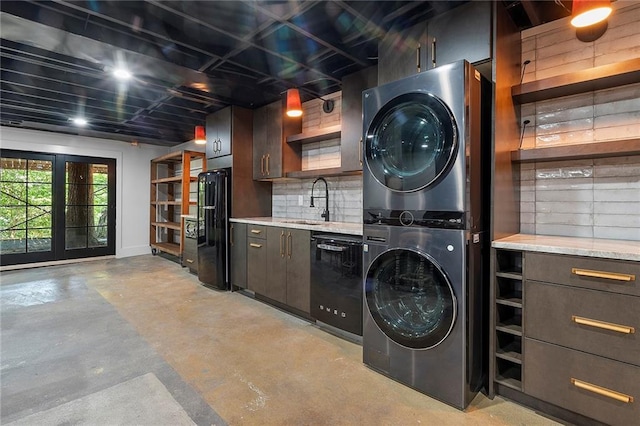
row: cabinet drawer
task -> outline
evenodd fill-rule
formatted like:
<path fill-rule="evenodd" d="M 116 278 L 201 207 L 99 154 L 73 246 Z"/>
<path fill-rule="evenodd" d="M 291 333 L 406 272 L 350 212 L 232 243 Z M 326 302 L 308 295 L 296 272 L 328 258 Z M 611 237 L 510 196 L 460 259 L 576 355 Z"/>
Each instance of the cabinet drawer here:
<path fill-rule="evenodd" d="M 640 287 L 638 283 L 640 276 L 640 262 L 626 261 L 607 259 L 527 252 L 525 256 L 525 273 L 526 279 L 574 286 L 640 296 Z"/>
<path fill-rule="evenodd" d="M 247 237 L 253 238 L 266 239 L 266 233 L 267 227 L 264 225 L 260 225 L 248 224 L 247 229 Z"/>
<path fill-rule="evenodd" d="M 626 425 L 637 424 L 640 414 L 640 367 L 619 362 L 527 338 L 525 342 L 524 377 L 524 391 L 532 396 L 605 423 L 615 425 Z"/>
<path fill-rule="evenodd" d="M 547 284 L 533 281 L 525 281 L 525 298 L 524 328 L 526 336 L 633 364 L 640 365 L 640 316 L 638 312 L 640 305 L 640 298 L 632 296 L 558 285 Z"/>

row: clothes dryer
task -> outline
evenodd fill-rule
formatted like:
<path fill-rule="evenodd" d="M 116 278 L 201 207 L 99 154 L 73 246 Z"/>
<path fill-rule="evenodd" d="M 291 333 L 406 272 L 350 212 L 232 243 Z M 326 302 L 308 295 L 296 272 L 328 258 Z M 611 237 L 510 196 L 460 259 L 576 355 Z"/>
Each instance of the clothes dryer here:
<path fill-rule="evenodd" d="M 373 220 L 394 211 L 400 213 L 405 211 L 415 219 L 421 219 L 425 212 L 462 212 L 463 228 L 479 231 L 482 227 L 480 215 L 481 168 L 481 74 L 465 61 L 459 61 L 380 86 L 363 92 L 364 169 L 363 182 L 364 220 Z"/>
<path fill-rule="evenodd" d="M 408 226 L 364 225 L 364 286 L 363 361 L 369 367 L 417 390 L 460 409 L 466 408 L 483 383 L 482 325 L 481 298 L 480 236 L 472 234 L 466 230 Z"/>

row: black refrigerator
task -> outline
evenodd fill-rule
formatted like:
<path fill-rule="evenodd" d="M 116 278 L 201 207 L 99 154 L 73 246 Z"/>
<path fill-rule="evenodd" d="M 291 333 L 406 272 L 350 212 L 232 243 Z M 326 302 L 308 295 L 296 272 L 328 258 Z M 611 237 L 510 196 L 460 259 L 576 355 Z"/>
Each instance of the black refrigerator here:
<path fill-rule="evenodd" d="M 198 279 L 206 286 L 227 291 L 229 283 L 229 256 L 228 249 L 230 206 L 230 169 L 219 169 L 203 172 L 198 175 L 198 200 L 197 204 L 198 242 Z"/>

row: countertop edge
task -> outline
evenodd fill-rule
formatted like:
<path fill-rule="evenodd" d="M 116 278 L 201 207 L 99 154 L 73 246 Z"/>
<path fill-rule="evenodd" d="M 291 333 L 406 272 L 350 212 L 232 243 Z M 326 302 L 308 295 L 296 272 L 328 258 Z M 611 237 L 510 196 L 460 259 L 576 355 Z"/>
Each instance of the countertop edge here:
<path fill-rule="evenodd" d="M 274 226 L 295 229 L 326 232 L 362 236 L 363 234 L 363 225 L 358 223 L 342 222 L 333 222 L 311 221 L 307 224 L 301 223 L 291 223 L 297 219 L 273 217 L 256 217 L 252 218 L 231 218 L 229 222 L 252 224 L 257 225 Z"/>
<path fill-rule="evenodd" d="M 515 234 L 492 242 L 492 247 L 496 248 L 560 254 L 633 261 L 640 261 L 640 241 L 599 239 L 589 238 L 551 236 L 520 234 Z"/>

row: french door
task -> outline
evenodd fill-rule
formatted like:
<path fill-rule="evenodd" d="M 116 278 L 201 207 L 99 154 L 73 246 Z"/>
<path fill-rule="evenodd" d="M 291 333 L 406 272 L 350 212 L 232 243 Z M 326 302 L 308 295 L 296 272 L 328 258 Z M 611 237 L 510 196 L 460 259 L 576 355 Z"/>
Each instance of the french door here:
<path fill-rule="evenodd" d="M 115 160 L 100 158 L 3 150 L 0 163 L 0 264 L 8 265 L 108 255 L 115 255 Z"/>

